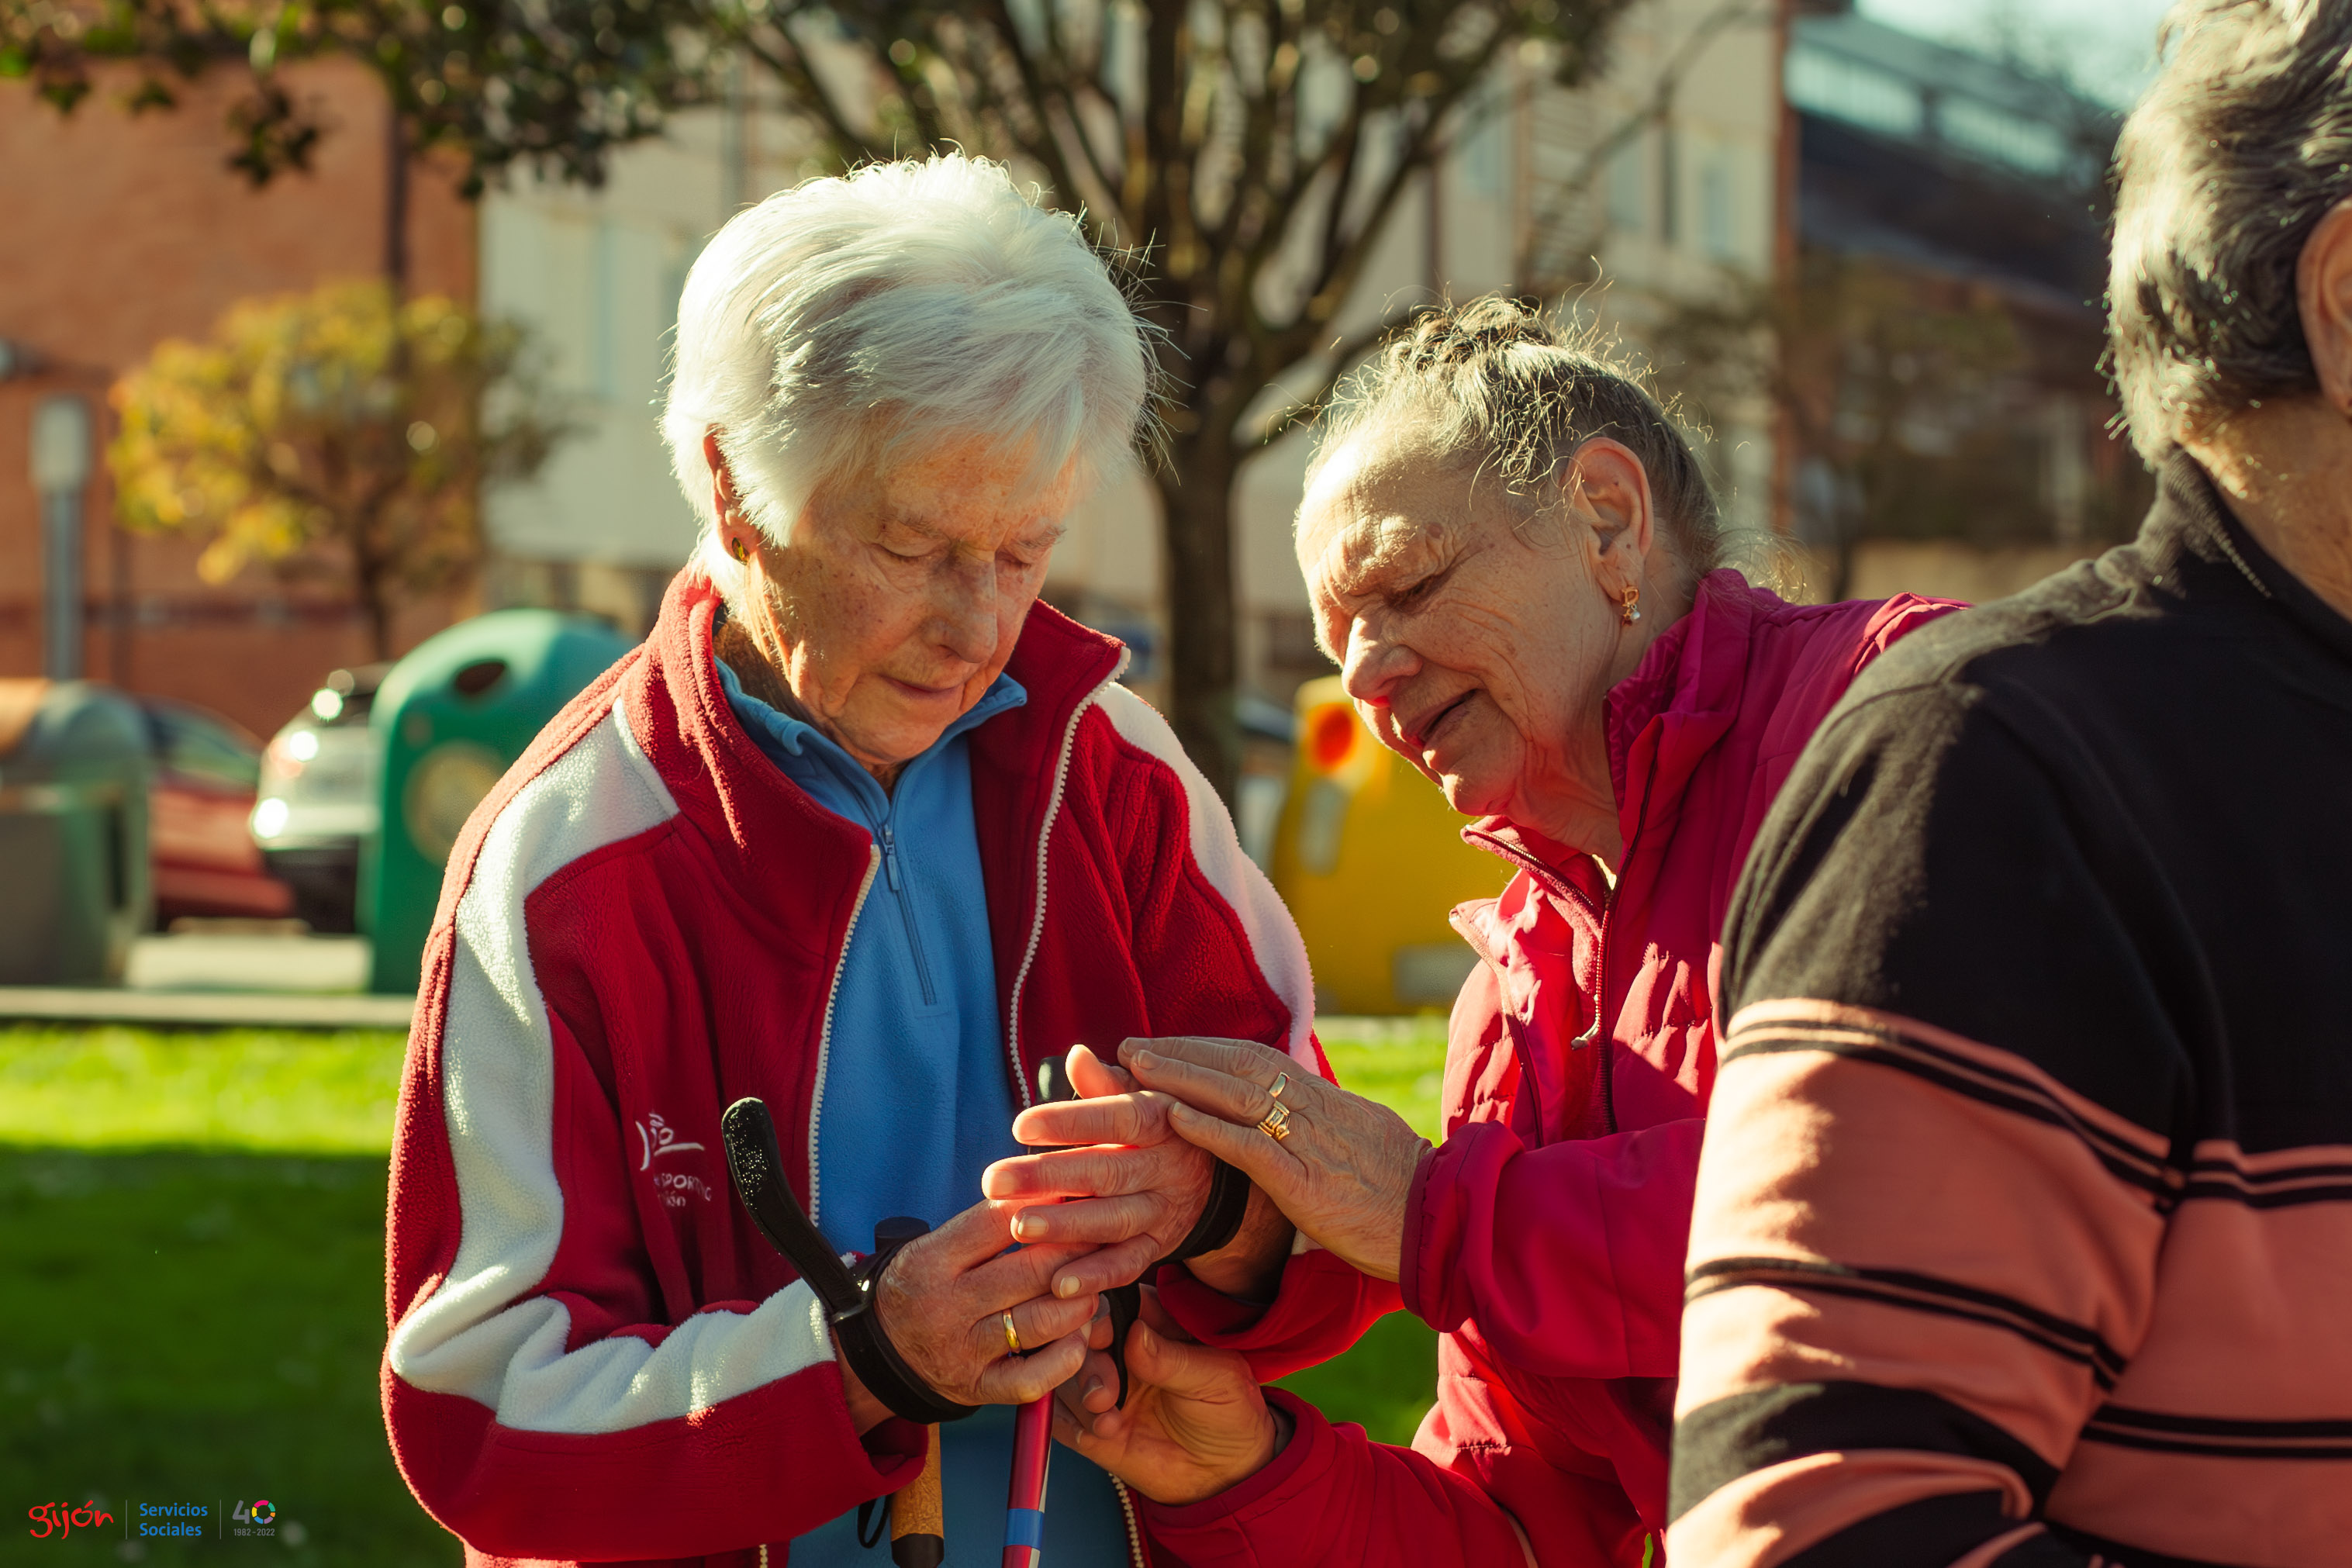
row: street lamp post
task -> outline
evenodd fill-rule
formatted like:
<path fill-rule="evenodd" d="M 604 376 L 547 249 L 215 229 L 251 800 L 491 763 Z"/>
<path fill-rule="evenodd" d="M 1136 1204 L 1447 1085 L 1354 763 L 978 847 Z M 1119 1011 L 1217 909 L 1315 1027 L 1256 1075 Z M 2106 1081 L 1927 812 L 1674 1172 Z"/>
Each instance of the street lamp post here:
<path fill-rule="evenodd" d="M 45 397 L 37 406 L 31 422 L 30 465 L 32 485 L 42 500 L 45 563 L 44 673 L 52 679 L 73 679 L 82 675 L 83 609 L 83 500 L 91 469 L 91 421 L 87 401 L 75 395 Z"/>

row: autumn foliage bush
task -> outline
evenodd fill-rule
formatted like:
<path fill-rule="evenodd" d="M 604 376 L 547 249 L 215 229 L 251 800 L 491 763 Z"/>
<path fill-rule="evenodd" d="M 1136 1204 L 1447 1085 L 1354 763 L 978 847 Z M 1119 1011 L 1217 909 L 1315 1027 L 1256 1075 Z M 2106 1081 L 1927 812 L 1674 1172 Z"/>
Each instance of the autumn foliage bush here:
<path fill-rule="evenodd" d="M 481 501 L 485 487 L 534 474 L 564 433 L 563 418 L 532 375 L 522 330 L 482 318 L 442 295 L 400 300 L 383 282 L 357 281 L 236 304 L 204 342 L 168 340 L 111 390 L 121 429 L 109 452 L 123 521 L 135 530 L 189 532 L 206 541 L 199 569 L 208 581 L 224 582 L 257 562 L 287 575 L 340 578 L 369 618 L 378 658 L 391 658 L 390 618 L 399 599 L 461 587 L 477 572 L 485 550 Z"/>

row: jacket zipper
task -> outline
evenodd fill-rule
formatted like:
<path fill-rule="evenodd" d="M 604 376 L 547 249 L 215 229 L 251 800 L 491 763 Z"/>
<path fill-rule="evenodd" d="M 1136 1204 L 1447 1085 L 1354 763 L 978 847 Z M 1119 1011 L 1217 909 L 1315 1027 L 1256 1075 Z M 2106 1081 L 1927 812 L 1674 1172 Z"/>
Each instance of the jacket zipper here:
<path fill-rule="evenodd" d="M 923 1002 L 926 1006 L 935 1005 L 937 999 L 910 894 L 903 883 L 893 828 L 886 819 L 877 828 L 887 883 L 898 899 L 906 929 Z"/>
<path fill-rule="evenodd" d="M 1033 1089 L 1023 1068 L 1019 1042 L 1020 1003 L 1041 942 L 1047 896 L 1047 860 L 1051 833 L 1066 792 L 1067 773 L 1078 726 L 1106 688 L 1116 682 L 1128 666 L 1129 656 L 1123 648 L 1113 670 L 1075 709 L 1067 723 L 1057 759 L 1051 795 L 1038 840 L 1035 906 L 1027 943 L 1012 991 L 1007 1012 L 1006 1046 L 1012 1074 L 1024 1110 L 1033 1105 Z"/>
<path fill-rule="evenodd" d="M 819 1212 L 819 1174 L 818 1141 L 834 1014 L 851 940 L 882 858 L 878 847 L 870 845 L 868 864 L 845 930 L 840 957 L 836 961 L 831 978 L 822 1024 L 807 1135 L 807 1172 L 808 1214 L 811 1224 L 816 1225 Z"/>
<path fill-rule="evenodd" d="M 1134 1568 L 1148 1568 L 1140 1539 L 1139 1523 L 1129 1489 L 1121 1480 L 1106 1473 L 1118 1497 L 1125 1520 L 1130 1553 Z"/>
<path fill-rule="evenodd" d="M 1595 921 L 1598 931 L 1597 982 L 1593 1016 L 1586 1030 L 1571 1043 L 1571 1049 L 1601 1044 L 1601 1025 L 1609 1011 L 1608 989 L 1610 927 L 1618 891 L 1630 869 L 1646 822 L 1647 806 L 1658 763 L 1654 749 L 1643 792 L 1641 811 L 1633 838 L 1628 841 L 1617 873 L 1603 901 L 1596 908 L 1591 899 L 1532 856 L 1486 833 L 1476 836 L 1479 845 L 1526 871 L 1557 895 L 1573 900 Z M 1602 1051 L 1596 1068 L 1601 1091 L 1604 1131 L 1618 1131 L 1613 1103 L 1613 1066 L 1610 1051 Z"/>
<path fill-rule="evenodd" d="M 1614 1107 L 1613 1091 L 1613 1035 L 1604 1040 L 1600 1034 L 1601 1022 L 1610 1013 L 1608 983 L 1611 921 L 1618 894 L 1631 870 L 1646 822 L 1647 807 L 1657 768 L 1657 749 L 1654 747 L 1633 837 L 1629 840 L 1601 910 L 1594 1018 L 1586 1037 L 1603 1046 L 1597 1064 L 1602 1090 L 1603 1132 L 1613 1134 L 1619 1130 Z"/>
<path fill-rule="evenodd" d="M 892 823 L 893 806 L 888 804 L 878 816 L 868 807 L 863 781 L 852 780 L 851 791 L 881 853 L 886 881 L 898 900 L 924 1006 L 936 1005 L 937 996 L 916 919 L 912 896 L 904 882 Z"/>

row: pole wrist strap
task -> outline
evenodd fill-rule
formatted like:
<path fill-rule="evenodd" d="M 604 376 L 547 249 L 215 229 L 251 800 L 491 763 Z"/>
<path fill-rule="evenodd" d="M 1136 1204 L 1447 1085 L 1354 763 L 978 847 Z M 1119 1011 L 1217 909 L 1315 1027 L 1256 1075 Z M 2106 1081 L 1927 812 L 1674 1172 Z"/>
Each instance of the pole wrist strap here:
<path fill-rule="evenodd" d="M 955 1402 L 937 1393 L 903 1361 L 874 1311 L 880 1279 L 898 1250 L 930 1228 L 920 1219 L 900 1216 L 877 1223 L 875 1252 L 853 1272 L 860 1291 L 856 1304 L 830 1316 L 845 1360 L 867 1391 L 897 1416 L 921 1425 L 957 1421 L 974 1415 L 976 1407 Z"/>

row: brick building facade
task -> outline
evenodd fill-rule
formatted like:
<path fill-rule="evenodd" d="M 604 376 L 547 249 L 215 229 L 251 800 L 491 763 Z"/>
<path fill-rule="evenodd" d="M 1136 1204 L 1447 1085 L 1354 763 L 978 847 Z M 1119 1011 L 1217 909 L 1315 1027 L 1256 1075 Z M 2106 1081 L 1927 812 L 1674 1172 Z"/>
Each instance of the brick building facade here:
<path fill-rule="evenodd" d="M 263 566 L 215 586 L 196 575 L 197 542 L 127 532 L 117 525 L 102 449 L 110 435 L 107 386 L 168 337 L 202 337 L 235 301 L 384 272 L 387 256 L 388 114 L 382 92 L 362 68 L 338 62 L 288 72 L 295 92 L 324 102 L 331 128 L 316 147 L 312 168 L 256 189 L 228 166 L 224 115 L 241 72 L 186 86 L 177 110 L 131 114 L 122 104 L 129 78 L 107 80 L 69 116 L 60 116 L 20 81 L 0 82 L 0 147 L 6 150 L 7 222 L 0 225 L 0 339 L 34 366 L 0 374 L 0 677 L 42 675 L 51 630 L 41 497 L 34 484 L 31 429 L 42 404 L 59 395 L 84 399 L 91 422 L 90 481 L 80 498 L 80 674 L 134 690 L 202 703 L 266 736 L 299 709 L 326 670 L 369 658 L 365 623 L 346 596 L 328 584 L 284 582 Z M 475 298 L 478 217 L 444 173 L 413 163 L 406 184 L 405 259 L 410 289 Z M 406 612 L 398 643 L 404 648 L 451 619 L 453 605 L 424 604 Z"/>

